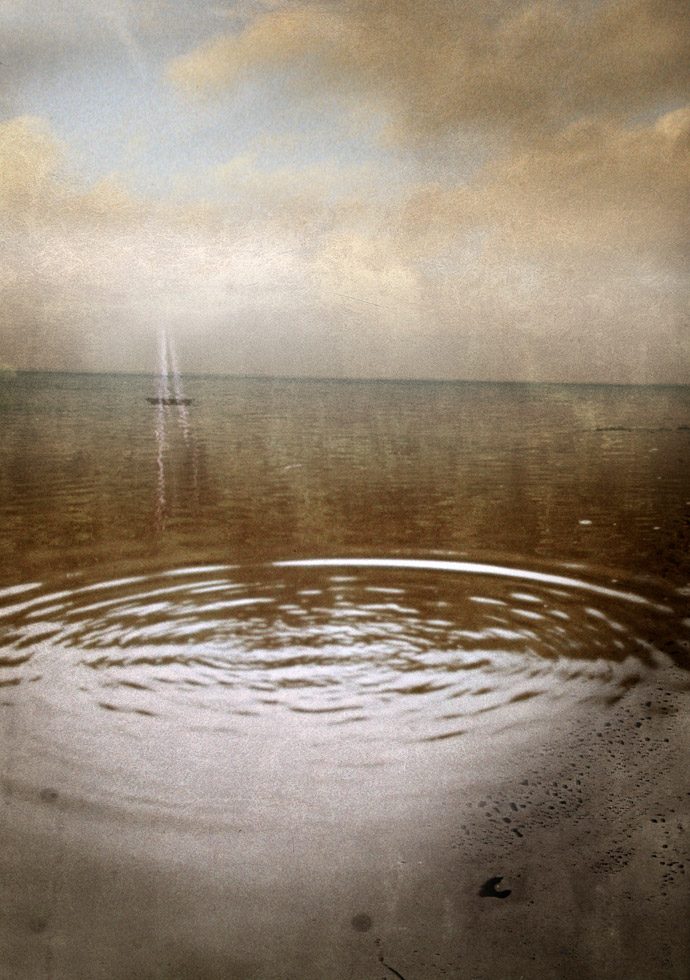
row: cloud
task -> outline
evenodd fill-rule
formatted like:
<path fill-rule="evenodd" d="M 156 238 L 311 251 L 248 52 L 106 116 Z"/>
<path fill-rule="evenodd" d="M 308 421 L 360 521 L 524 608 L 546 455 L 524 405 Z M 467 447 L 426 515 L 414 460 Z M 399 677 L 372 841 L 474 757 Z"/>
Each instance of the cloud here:
<path fill-rule="evenodd" d="M 402 143 L 422 141 L 468 125 L 513 132 L 560 128 L 582 115 L 615 114 L 626 116 L 684 96 L 689 78 L 690 25 L 684 5 L 678 0 L 606 0 L 597 4 L 543 0 L 519 4 L 494 0 L 480 4 L 459 4 L 451 0 L 423 4 L 415 0 L 354 0 L 348 3 L 295 4 L 260 13 L 244 27 L 202 45 L 169 63 L 168 76 L 181 90 L 207 96 L 229 90 L 248 78 L 279 71 L 294 97 L 330 92 L 361 107 L 362 102 L 389 114 L 388 138 Z"/>
<path fill-rule="evenodd" d="M 168 75 L 171 81 L 186 91 L 203 95 L 221 91 L 233 85 L 244 76 L 256 71 L 281 70 L 304 57 L 321 51 L 326 58 L 337 43 L 344 24 L 337 15 L 319 7 L 285 7 L 259 15 L 247 26 L 236 33 L 224 35 L 204 44 L 188 54 L 175 58 L 168 67 Z"/>
<path fill-rule="evenodd" d="M 54 137 L 45 121 L 35 117 L 22 116 L 0 124 L 0 208 L 18 211 L 42 204 L 47 198 L 55 195 L 59 189 L 55 179 L 63 157 L 61 146 Z"/>
<path fill-rule="evenodd" d="M 129 340 L 138 332 L 145 317 L 167 305 L 191 283 L 196 285 L 196 302 L 210 301 L 209 265 L 198 258 L 199 235 L 204 245 L 204 229 L 198 230 L 199 212 L 135 198 L 116 175 L 86 186 L 69 172 L 67 152 L 43 118 L 19 117 L 0 125 L 0 216 L 3 232 L 0 242 L 0 339 L 3 355 L 20 367 L 41 366 L 54 368 L 95 366 L 101 356 L 118 344 L 118 326 Z"/>
<path fill-rule="evenodd" d="M 659 113 L 659 107 L 679 100 L 687 92 L 689 29 L 684 5 L 671 0 L 605 0 L 601 2 L 490 2 L 474 5 L 441 0 L 431 4 L 350 1 L 345 3 L 292 3 L 274 11 L 260 11 L 248 23 L 170 63 L 168 76 L 180 90 L 206 97 L 222 96 L 249 81 L 276 76 L 287 100 L 340 99 L 354 120 L 384 119 L 383 139 L 405 159 L 418 157 L 417 183 L 411 182 L 402 203 L 377 199 L 368 191 L 332 215 L 326 230 L 314 220 L 319 236 L 314 255 L 314 277 L 334 297 L 343 293 L 343 282 L 375 309 L 397 310 L 411 337 L 443 336 L 436 349 L 460 353 L 474 346 L 476 369 L 543 371 L 554 377 L 580 369 L 565 336 L 580 336 L 590 352 L 608 343 L 615 352 L 603 372 L 619 370 L 622 380 L 645 379 L 656 362 L 678 377 L 666 353 L 683 351 L 683 274 L 688 228 L 688 109 Z M 479 130 L 495 138 L 489 160 L 471 179 L 453 179 L 453 139 L 460 157 L 465 135 Z M 446 166 L 433 180 L 425 176 L 426 163 L 439 140 L 446 146 Z M 417 355 L 430 372 L 447 370 L 447 358 L 435 366 L 431 347 Z M 579 361 L 596 376 L 602 371 L 600 360 L 580 354 Z M 319 215 L 319 201 L 312 212 L 303 199 L 303 213 Z"/>
<path fill-rule="evenodd" d="M 211 169 L 216 192 L 220 191 L 235 205 L 243 205 L 257 212 L 272 212 L 278 217 L 289 203 L 293 210 L 300 207 L 305 218 L 316 208 L 321 212 L 326 202 L 333 204 L 355 198 L 374 200 L 381 194 L 384 174 L 381 167 L 368 162 L 349 164 L 340 162 L 334 158 L 324 158 L 315 163 L 268 165 L 253 151 L 235 155 L 227 162 Z"/>
<path fill-rule="evenodd" d="M 154 362 L 156 329 L 162 323 L 175 330 L 187 369 L 290 373 L 635 381 L 684 380 L 690 358 L 684 312 L 683 239 L 686 230 L 689 110 L 677 110 L 648 125 L 627 125 L 613 119 L 581 120 L 557 133 L 540 135 L 529 148 L 518 142 L 462 186 L 422 180 L 386 193 L 386 168 L 337 163 L 271 166 L 252 151 L 234 156 L 199 179 L 199 194 L 178 202 L 137 196 L 117 173 L 86 184 L 69 171 L 70 153 L 41 118 L 21 117 L 0 125 L 0 357 L 21 367 L 143 370 Z"/>
<path fill-rule="evenodd" d="M 219 183 L 231 181 L 232 198 L 213 203 L 158 201 L 135 196 L 115 173 L 88 186 L 69 173 L 67 152 L 41 118 L 17 118 L 0 126 L 0 215 L 5 232 L 0 243 L 0 356 L 22 367 L 105 369 L 110 365 L 129 370 L 148 367 L 157 328 L 162 322 L 190 340 L 222 323 L 225 338 L 214 341 L 222 359 L 215 369 L 238 370 L 237 343 L 227 340 L 234 330 L 240 333 L 252 322 L 261 324 L 263 365 L 280 361 L 280 350 L 295 349 L 295 316 L 308 320 L 315 361 L 324 365 L 330 356 L 319 344 L 338 319 L 349 319 L 354 348 L 366 351 L 369 337 L 405 312 L 416 274 L 368 231 L 357 230 L 356 210 L 332 205 L 332 188 L 340 186 L 336 164 L 316 182 L 308 167 L 294 172 L 256 168 L 251 158 L 233 160 L 210 175 Z M 238 173 L 244 178 L 238 195 Z M 307 195 L 312 209 L 305 214 Z"/>
<path fill-rule="evenodd" d="M 518 143 L 501 158 L 490 161 L 473 181 L 457 186 L 431 182 L 412 189 L 399 217 L 399 241 L 409 257 L 424 257 L 426 291 L 423 307 L 436 313 L 429 321 L 429 349 L 454 350 L 459 360 L 471 354 L 471 371 L 490 365 L 507 377 L 519 367 L 522 376 L 600 380 L 643 381 L 661 377 L 678 382 L 688 379 L 685 365 L 690 362 L 690 332 L 687 328 L 687 249 L 690 207 L 690 108 L 669 112 L 650 125 L 627 126 L 611 119 L 580 120 L 556 134 L 543 135 L 528 148 Z"/>
<path fill-rule="evenodd" d="M 455 187 L 437 183 L 419 187 L 411 194 L 406 207 L 406 227 L 413 248 L 442 249 L 457 236 L 481 229 L 488 241 L 526 254 L 557 250 L 589 252 L 605 249 L 632 256 L 646 252 L 660 259 L 683 260 L 690 231 L 690 106 L 665 114 L 650 125 L 627 126 L 610 119 L 581 119 L 557 133 L 536 138 L 529 147 L 518 144 L 508 153 L 488 163 L 472 182 Z"/>

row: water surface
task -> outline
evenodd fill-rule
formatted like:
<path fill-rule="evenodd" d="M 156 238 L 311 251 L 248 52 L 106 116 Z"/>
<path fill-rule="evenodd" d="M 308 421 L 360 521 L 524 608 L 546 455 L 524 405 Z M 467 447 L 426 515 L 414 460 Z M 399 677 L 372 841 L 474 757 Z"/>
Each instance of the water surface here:
<path fill-rule="evenodd" d="M 420 919 L 372 894 L 408 849 L 426 848 L 423 867 L 444 866 L 440 849 L 460 827 L 459 804 L 479 807 L 482 780 L 503 781 L 534 746 L 554 746 L 595 725 L 631 753 L 672 744 L 673 732 L 644 735 L 630 707 L 636 691 L 682 692 L 688 672 L 690 397 L 688 389 L 185 378 L 190 407 L 150 405 L 153 378 L 24 374 L 0 379 L 0 550 L 0 673 L 5 797 L 40 834 L 73 840 L 98 864 L 148 861 L 158 875 L 174 866 L 160 840 L 174 840 L 210 909 L 220 902 L 212 868 L 224 866 L 242 884 L 243 929 L 266 949 L 258 960 L 226 958 L 218 929 L 211 929 L 193 966 L 169 968 L 164 947 L 139 955 L 137 970 L 153 975 L 246 976 L 376 976 L 383 946 L 352 946 L 350 921 L 386 921 L 389 935 L 405 928 L 410 976 L 432 976 L 419 960 Z M 65 924 L 49 945 L 53 974 L 128 975 L 134 967 L 120 947 L 110 974 L 76 948 L 76 926 Z M 453 976 L 480 960 L 450 963 L 448 945 L 468 907 L 440 871 L 448 923 L 430 942 Z M 529 832 L 532 797 L 509 807 L 503 829 L 517 845 Z M 624 976 L 581 952 L 571 963 L 573 975 Z M 285 938 L 319 906 L 318 938 Z M 168 894 L 151 929 L 175 931 Z M 426 878 L 418 873 L 392 887 L 399 899 Z M 21 945 L 12 952 L 16 976 L 30 974 Z M 541 773 L 567 765 L 552 749 Z M 82 879 L 75 872 L 66 885 L 73 904 Z M 536 975 L 554 976 L 550 951 Z M 277 918 L 269 925 L 258 911 L 267 902 Z M 325 941 L 340 959 L 315 952 Z M 291 883 L 278 915 L 274 900 Z M 512 947 L 517 977 L 524 955 Z"/>

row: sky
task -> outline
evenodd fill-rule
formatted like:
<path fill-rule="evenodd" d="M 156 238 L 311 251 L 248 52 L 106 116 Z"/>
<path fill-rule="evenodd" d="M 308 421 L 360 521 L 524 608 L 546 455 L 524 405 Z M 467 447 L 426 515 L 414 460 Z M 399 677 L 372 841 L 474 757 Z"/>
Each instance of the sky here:
<path fill-rule="evenodd" d="M 155 370 L 159 329 L 174 337 L 182 370 L 197 373 L 618 383 L 690 383 L 688 240 L 690 171 L 690 20 L 683 0 L 425 0 L 0 0 L 0 364 L 18 369 L 145 372 Z"/>

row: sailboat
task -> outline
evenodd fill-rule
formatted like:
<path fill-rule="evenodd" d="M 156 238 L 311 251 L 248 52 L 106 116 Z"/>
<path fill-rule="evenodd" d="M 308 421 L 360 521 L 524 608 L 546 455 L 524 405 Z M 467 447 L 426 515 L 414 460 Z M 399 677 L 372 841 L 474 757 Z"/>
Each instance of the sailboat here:
<path fill-rule="evenodd" d="M 192 399 L 188 398 L 179 398 L 172 396 L 165 397 L 164 395 L 160 397 L 147 397 L 146 400 L 153 405 L 159 405 L 170 406 L 179 405 L 186 406 L 192 404 Z"/>
<path fill-rule="evenodd" d="M 171 347 L 171 343 L 168 339 L 165 332 L 161 331 L 159 339 L 160 367 L 160 373 L 158 386 L 159 394 L 155 396 L 148 396 L 146 399 L 149 404 L 161 406 L 189 406 L 193 400 L 182 395 L 181 386 L 174 348 Z M 171 375 L 170 366 L 172 360 L 172 374 L 175 393 L 170 393 L 169 379 Z"/>

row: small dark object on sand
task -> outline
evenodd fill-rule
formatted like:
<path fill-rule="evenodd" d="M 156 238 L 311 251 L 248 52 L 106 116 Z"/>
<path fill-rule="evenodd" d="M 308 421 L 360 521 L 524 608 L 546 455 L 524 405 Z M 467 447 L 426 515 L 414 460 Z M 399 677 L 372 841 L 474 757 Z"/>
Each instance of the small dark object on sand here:
<path fill-rule="evenodd" d="M 488 879 L 482 886 L 479 891 L 479 895 L 482 897 L 486 897 L 507 898 L 511 893 L 511 889 L 497 890 L 497 887 L 503 879 L 502 875 Z"/>

